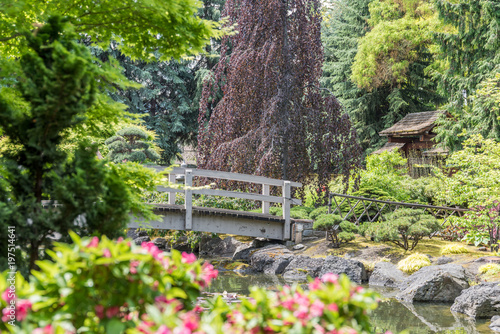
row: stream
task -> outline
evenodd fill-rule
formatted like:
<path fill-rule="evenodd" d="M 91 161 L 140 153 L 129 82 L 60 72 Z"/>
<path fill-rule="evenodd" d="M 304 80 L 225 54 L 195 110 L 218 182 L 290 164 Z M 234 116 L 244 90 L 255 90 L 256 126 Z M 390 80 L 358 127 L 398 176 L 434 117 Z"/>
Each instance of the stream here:
<path fill-rule="evenodd" d="M 462 314 L 450 312 L 450 304 L 426 303 L 418 303 L 412 304 L 402 303 L 393 298 L 396 291 L 392 289 L 371 287 L 384 298 L 377 309 L 371 315 L 372 323 L 377 332 L 383 333 L 388 330 L 396 334 L 406 329 L 408 334 L 425 334 L 429 333 L 452 334 L 474 334 L 493 333 L 488 327 L 489 319 L 480 319 L 476 321 Z M 278 276 L 261 274 L 243 275 L 231 271 L 219 273 L 219 277 L 213 281 L 206 291 L 210 293 L 221 293 L 225 291 L 242 295 L 248 295 L 250 286 L 258 286 L 273 290 L 288 283 Z"/>

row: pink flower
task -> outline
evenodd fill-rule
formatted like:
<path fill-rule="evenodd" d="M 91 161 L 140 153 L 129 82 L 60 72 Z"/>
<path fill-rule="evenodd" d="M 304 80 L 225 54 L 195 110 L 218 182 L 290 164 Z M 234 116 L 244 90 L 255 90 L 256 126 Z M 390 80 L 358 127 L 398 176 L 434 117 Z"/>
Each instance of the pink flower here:
<path fill-rule="evenodd" d="M 2 320 L 4 323 L 8 322 L 9 318 L 8 317 L 10 314 L 10 310 L 8 308 L 4 308 L 2 311 Z"/>
<path fill-rule="evenodd" d="M 109 249 L 107 247 L 105 250 L 104 248 L 103 255 L 103 256 L 107 258 L 111 258 L 111 253 Z"/>
<path fill-rule="evenodd" d="M 117 306 L 112 306 L 106 310 L 106 316 L 107 318 L 111 318 L 118 314 L 119 312 L 119 307 Z"/>
<path fill-rule="evenodd" d="M 173 333 L 164 325 L 161 325 L 157 330 L 155 333 L 156 334 L 169 334 Z"/>
<path fill-rule="evenodd" d="M 312 317 L 320 317 L 323 313 L 323 311 L 325 307 L 324 302 L 323 304 L 320 300 L 316 300 L 311 304 L 310 309 L 311 318 Z"/>
<path fill-rule="evenodd" d="M 184 329 L 189 331 L 189 333 L 190 333 L 197 328 L 198 328 L 199 324 L 199 319 L 198 315 L 194 312 L 190 311 L 181 316 L 181 318 L 183 322 Z"/>
<path fill-rule="evenodd" d="M 322 284 L 320 279 L 316 277 L 315 280 L 309 283 L 309 289 L 312 290 L 317 290 L 321 288 L 321 284 Z"/>
<path fill-rule="evenodd" d="M 32 331 L 32 334 L 52 334 L 54 333 L 54 329 L 53 329 L 52 325 L 49 324 L 42 329 L 43 328 L 37 328 Z"/>
<path fill-rule="evenodd" d="M 161 261 L 163 257 L 163 253 L 154 243 L 150 242 L 143 242 L 141 245 L 141 247 L 147 250 L 156 260 Z"/>
<path fill-rule="evenodd" d="M 309 317 L 309 310 L 307 306 L 303 305 L 302 305 L 292 314 L 299 319 L 308 319 Z"/>
<path fill-rule="evenodd" d="M 218 271 L 214 269 L 213 265 L 209 264 L 210 263 L 205 263 L 203 266 L 203 272 L 205 276 L 205 278 L 209 280 L 217 278 L 218 275 Z"/>
<path fill-rule="evenodd" d="M 196 261 L 196 256 L 194 254 L 190 253 L 182 252 L 182 263 L 186 263 L 188 264 L 192 263 Z"/>
<path fill-rule="evenodd" d="M 140 262 L 135 260 L 130 262 L 130 269 L 129 269 L 131 274 L 136 274 L 137 272 L 137 268 L 136 268 L 139 264 Z"/>
<path fill-rule="evenodd" d="M 28 300 L 18 300 L 17 303 L 17 308 L 16 317 L 18 321 L 23 321 L 26 317 L 29 310 L 31 310 L 32 305 L 30 301 Z"/>
<path fill-rule="evenodd" d="M 334 312 L 338 312 L 339 309 L 337 304 L 333 303 L 332 303 L 328 305 L 327 308 L 330 311 Z"/>
<path fill-rule="evenodd" d="M 104 317 L 104 306 L 102 305 L 96 305 L 95 308 L 95 312 L 96 316 L 100 319 L 103 319 Z"/>
<path fill-rule="evenodd" d="M 295 303 L 293 299 L 289 299 L 287 300 L 286 300 L 282 302 L 281 301 L 281 305 L 285 308 L 289 310 L 293 310 L 294 308 Z"/>
<path fill-rule="evenodd" d="M 326 273 L 326 274 L 322 276 L 321 280 L 326 283 L 331 283 L 336 284 L 338 281 L 338 275 L 331 273 Z"/>
<path fill-rule="evenodd" d="M 91 240 L 89 244 L 88 243 L 87 248 L 94 248 L 98 246 L 99 242 L 99 238 L 95 236 L 91 239 Z"/>
<path fill-rule="evenodd" d="M 119 237 L 117 240 L 118 243 L 122 242 L 124 239 L 123 237 Z"/>

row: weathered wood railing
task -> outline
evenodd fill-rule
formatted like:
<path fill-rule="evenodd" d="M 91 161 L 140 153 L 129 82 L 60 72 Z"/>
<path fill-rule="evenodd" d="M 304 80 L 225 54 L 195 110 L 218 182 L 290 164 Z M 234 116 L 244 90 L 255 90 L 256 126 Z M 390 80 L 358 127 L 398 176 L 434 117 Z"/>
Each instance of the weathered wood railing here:
<path fill-rule="evenodd" d="M 227 172 L 187 168 L 188 167 L 175 167 L 169 171 L 169 183 L 174 184 L 178 176 L 184 177 L 185 189 L 159 186 L 156 190 L 169 193 L 168 204 L 175 205 L 175 193 L 184 193 L 185 197 L 185 202 L 184 206 L 186 215 L 184 229 L 191 230 L 193 226 L 192 216 L 193 202 L 193 195 L 210 195 L 253 200 L 262 202 L 262 213 L 269 214 L 270 203 L 277 203 L 282 204 L 282 208 L 284 223 L 283 235 L 288 239 L 291 233 L 290 228 L 291 224 L 290 209 L 291 204 L 300 205 L 302 200 L 291 197 L 291 187 L 302 187 L 301 183 L 258 176 Z M 193 188 L 193 177 L 210 178 L 220 179 L 258 184 L 262 184 L 262 194 L 253 193 L 230 191 L 218 189 Z M 282 187 L 282 196 L 270 196 L 270 186 Z M 147 166 L 159 172 L 170 169 L 168 167 L 154 166 Z"/>
<path fill-rule="evenodd" d="M 445 207 L 420 204 L 414 203 L 396 202 L 380 200 L 335 193 L 331 193 L 329 197 L 329 213 L 338 214 L 345 220 L 353 218 L 358 226 L 364 215 L 369 220 L 367 221 L 373 222 L 383 215 L 384 210 L 393 211 L 397 210 L 400 207 L 406 207 L 416 209 L 422 209 L 436 217 L 443 218 L 442 226 L 444 225 L 449 217 L 455 214 L 459 216 L 470 209 Z M 341 207 L 346 201 L 349 211 L 343 215 Z M 363 210 L 358 216 L 355 210 L 361 203 Z M 370 208 L 373 208 L 375 212 L 370 217 Z M 337 197 L 341 198 L 342 200 L 337 201 Z"/>

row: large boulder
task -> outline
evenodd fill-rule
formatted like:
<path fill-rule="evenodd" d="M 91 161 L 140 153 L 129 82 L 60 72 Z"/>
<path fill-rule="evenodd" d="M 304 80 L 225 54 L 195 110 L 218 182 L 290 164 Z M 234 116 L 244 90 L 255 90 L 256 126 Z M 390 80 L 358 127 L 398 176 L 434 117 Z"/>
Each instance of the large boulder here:
<path fill-rule="evenodd" d="M 496 332 L 500 332 L 500 316 L 497 315 L 492 317 L 491 322 L 489 326 L 490 329 Z"/>
<path fill-rule="evenodd" d="M 312 258 L 305 256 L 300 255 L 295 257 L 289 264 L 283 272 L 283 276 L 285 280 L 305 280 L 309 276 L 314 277 L 318 277 L 324 263 L 325 259 L 323 258 Z"/>
<path fill-rule="evenodd" d="M 327 256 L 319 274 L 320 277 L 327 273 L 333 273 L 339 275 L 343 273 L 347 275 L 352 281 L 358 284 L 364 282 L 368 279 L 366 271 L 363 264 L 359 261 L 355 260 L 349 260 L 342 258 L 334 256 Z"/>
<path fill-rule="evenodd" d="M 242 243 L 242 244 L 238 246 L 232 256 L 232 260 L 235 261 L 240 260 L 249 261 L 250 259 L 250 255 L 258 248 L 252 247 L 252 243 Z"/>
<path fill-rule="evenodd" d="M 404 280 L 400 287 L 401 291 L 395 298 L 408 302 L 421 301 L 446 302 L 453 302 L 460 294 L 463 290 L 469 288 L 469 282 L 474 279 L 473 275 L 460 265 L 454 264 L 446 264 L 442 265 L 424 267 Z"/>
<path fill-rule="evenodd" d="M 500 286 L 498 282 L 484 282 L 478 285 L 473 286 L 463 291 L 455 300 L 451 308 L 451 311 L 463 313 L 475 318 L 491 318 L 492 316 L 500 314 Z"/>
<path fill-rule="evenodd" d="M 374 265 L 374 269 L 369 279 L 369 285 L 388 287 L 396 288 L 406 279 L 407 275 L 397 268 L 397 266 L 391 263 L 387 262 L 380 262 Z"/>
<path fill-rule="evenodd" d="M 253 252 L 250 258 L 250 264 L 253 269 L 258 272 L 262 272 L 266 274 L 281 274 L 292 260 L 294 256 L 291 251 L 282 245 L 270 245 Z"/>

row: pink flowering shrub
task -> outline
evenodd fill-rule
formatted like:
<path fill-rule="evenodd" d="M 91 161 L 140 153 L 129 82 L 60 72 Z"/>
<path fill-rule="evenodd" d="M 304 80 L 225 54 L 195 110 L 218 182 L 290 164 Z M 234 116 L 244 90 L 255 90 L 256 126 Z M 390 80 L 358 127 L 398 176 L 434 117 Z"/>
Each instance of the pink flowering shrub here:
<path fill-rule="evenodd" d="M 178 252 L 174 250 L 170 253 L 161 252 L 153 243 L 144 243 L 139 247 L 126 240 L 113 241 L 103 237 L 100 241 L 97 237 L 81 239 L 76 234 L 71 233 L 74 244 L 57 244 L 52 251 L 46 251 L 52 260 L 38 261 L 39 271 L 33 271 L 28 285 L 19 274 L 16 283 L 16 328 L 4 322 L 0 325 L 0 332 L 7 330 L 28 333 L 71 333 L 82 332 L 105 333 L 122 333 L 128 328 L 135 328 L 147 310 L 152 305 L 161 310 L 168 306 L 186 312 L 193 308 L 202 288 L 218 275 L 209 263 L 202 264 L 192 255 Z M 4 314 L 10 312 L 7 308 L 11 299 L 7 293 L 6 272 L 0 280 L 1 309 Z"/>
<path fill-rule="evenodd" d="M 373 333 L 369 319 L 369 312 L 377 307 L 377 294 L 351 283 L 345 275 L 340 277 L 333 274 L 326 274 L 321 281 L 317 278 L 309 283 L 309 289 L 305 290 L 296 285 L 292 287 L 286 286 L 277 292 L 268 291 L 262 288 L 252 288 L 249 298 L 243 298 L 240 303 L 228 305 L 220 298 L 212 301 L 209 308 L 200 313 L 200 309 L 180 310 L 181 304 L 175 302 L 161 308 L 151 307 L 135 329 L 130 329 L 127 333 L 140 334 L 173 334 L 180 333 L 185 334 L 222 333 L 227 334 L 246 333 L 321 333 L 342 334 Z"/>

